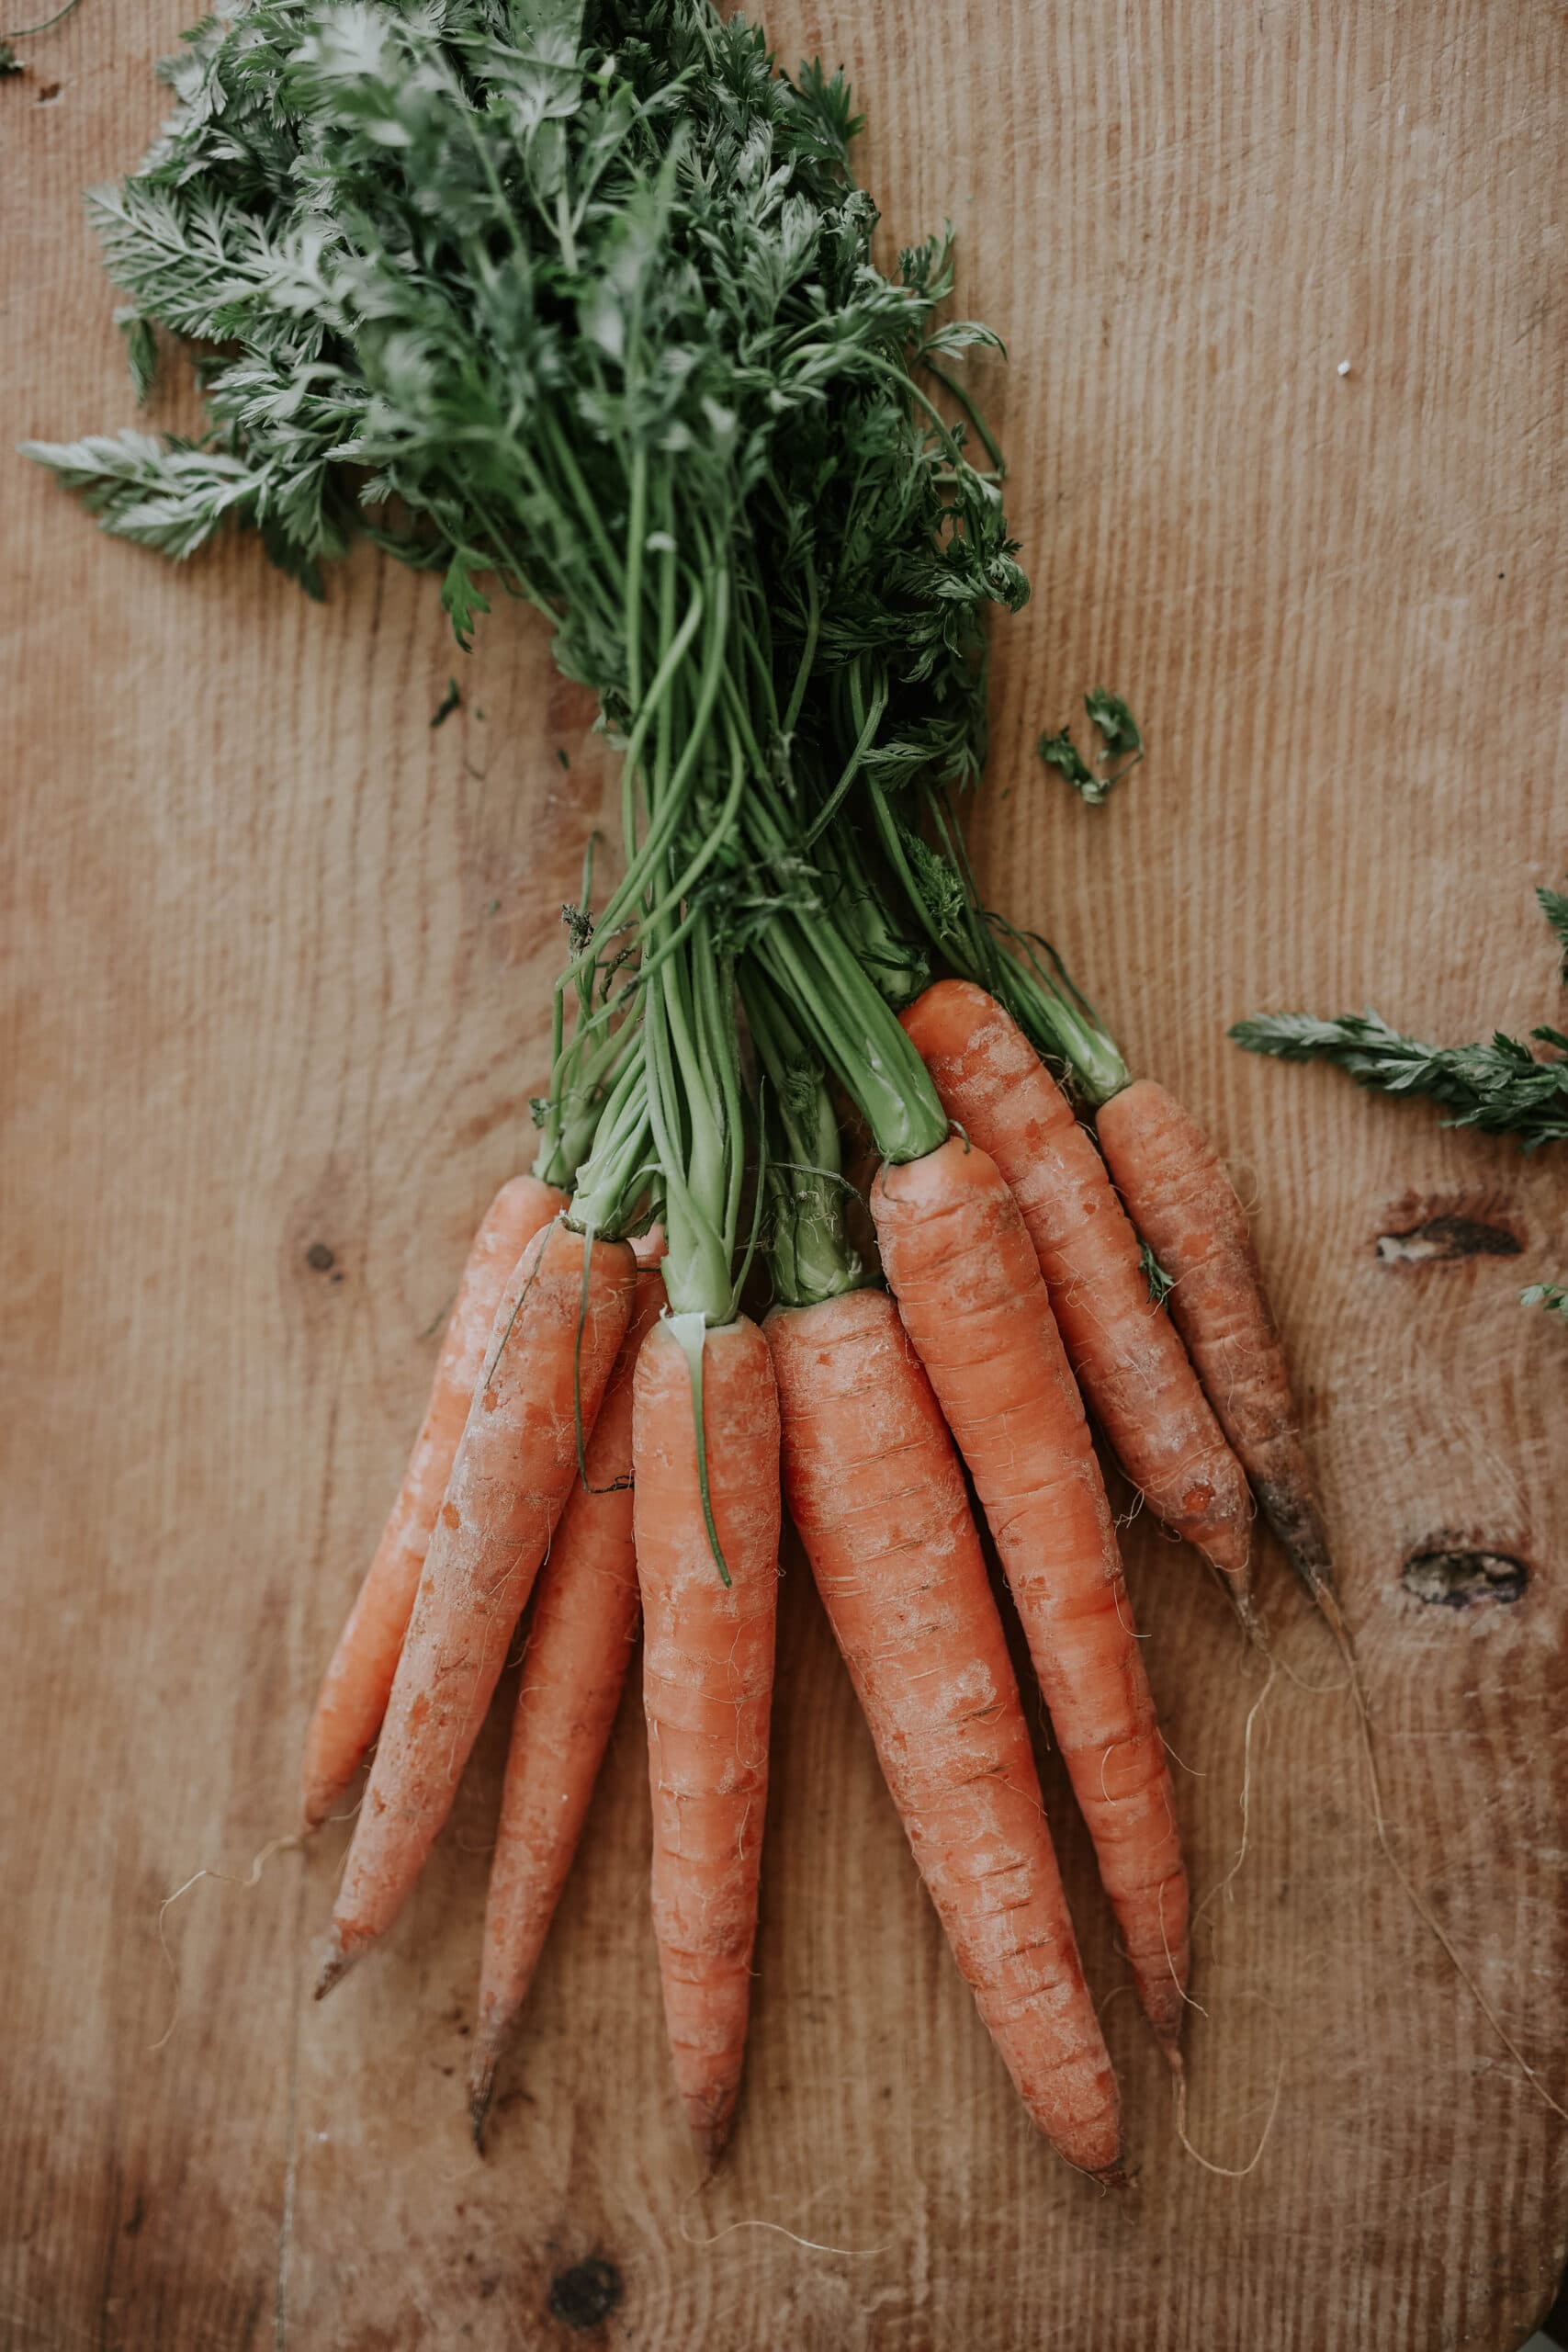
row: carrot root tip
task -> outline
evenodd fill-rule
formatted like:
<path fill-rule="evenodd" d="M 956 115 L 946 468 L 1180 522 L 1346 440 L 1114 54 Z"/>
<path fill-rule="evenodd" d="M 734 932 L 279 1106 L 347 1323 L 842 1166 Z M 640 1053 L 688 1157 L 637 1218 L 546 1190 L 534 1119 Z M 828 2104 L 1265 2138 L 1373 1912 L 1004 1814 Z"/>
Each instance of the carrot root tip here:
<path fill-rule="evenodd" d="M 500 2053 L 495 2048 L 481 2048 L 475 2052 L 468 2086 L 468 2110 L 470 2133 L 476 2152 L 483 2157 L 485 2152 L 485 2133 L 494 2094 Z"/>
<path fill-rule="evenodd" d="M 1227 1579 L 1223 1579 L 1238 1622 L 1249 1647 L 1266 1657 L 1270 1654 L 1266 1628 L 1250 1593 Z"/>
<path fill-rule="evenodd" d="M 356 1951 L 344 1951 L 339 1931 L 334 1928 L 323 1953 L 313 1991 L 313 1998 L 317 2001 L 323 1999 L 347 1973 L 358 1955 Z"/>
<path fill-rule="evenodd" d="M 692 2122 L 691 2136 L 698 2162 L 704 2187 L 711 2180 L 727 2148 L 730 2135 L 731 2119 L 728 2116 L 717 2121 Z"/>

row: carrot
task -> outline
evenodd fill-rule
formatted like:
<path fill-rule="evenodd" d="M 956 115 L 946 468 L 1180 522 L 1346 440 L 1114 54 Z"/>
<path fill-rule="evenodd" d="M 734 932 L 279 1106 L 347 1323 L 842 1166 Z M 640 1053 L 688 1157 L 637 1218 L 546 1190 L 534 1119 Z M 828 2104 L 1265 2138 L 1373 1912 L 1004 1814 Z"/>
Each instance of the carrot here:
<path fill-rule="evenodd" d="M 508 1757 L 487 1900 L 479 2010 L 470 2066 L 470 2119 L 476 2146 L 481 2142 L 499 2064 L 527 1993 L 572 1861 L 617 1709 L 638 1624 L 639 1602 L 633 1534 L 632 1447 L 633 1382 L 638 1352 L 664 1304 L 664 1286 L 657 1267 L 657 1250 L 636 1245 L 639 1264 L 633 1314 L 585 1453 L 586 1478 L 571 1493 L 537 1584 Z"/>
<path fill-rule="evenodd" d="M 784 1495 L 876 1745 L 883 1772 L 962 1973 L 1032 2120 L 1068 2162 L 1104 2180 L 1118 2177 L 1120 2127 L 1117 2086 L 1084 1976 L 1043 1809 L 1027 1726 L 956 1455 L 930 1385 L 886 1294 L 856 1289 L 807 1306 L 775 1308 L 763 1326 L 779 1385 Z"/>
<path fill-rule="evenodd" d="M 1037 1676 L 1119 1925 L 1144 2007 L 1171 2063 L 1177 2065 L 1188 1968 L 1188 1893 L 1168 1770 L 1132 1617 L 1105 1491 L 1077 1393 L 1021 1216 L 992 1160 L 962 1139 L 953 1138 L 921 1158 L 884 1167 L 871 1195 L 883 1260 L 903 1320 L 976 1484 L 1020 1613 Z"/>
<path fill-rule="evenodd" d="M 423 1419 L 398 1496 L 326 1672 L 307 1734 L 301 1773 L 302 1826 L 312 1831 L 328 1816 L 348 1786 L 381 1725 L 429 1543 L 484 1357 L 484 1348 L 502 1290 L 528 1240 L 567 1205 L 568 1194 L 525 1174 L 502 1186 L 478 1228 L 446 1331 Z"/>
<path fill-rule="evenodd" d="M 706 1329 L 702 1341 L 702 1417 L 713 1523 L 730 1581 L 721 1581 L 704 1521 L 690 1362 L 669 1320 L 657 1325 L 639 1353 L 634 1388 L 635 1536 L 645 1632 L 644 1682 L 653 1816 L 652 1908 L 675 2079 L 700 2161 L 710 2170 L 728 2140 L 743 2064 L 767 1785 L 779 1539 L 778 1406 L 768 1349 L 756 1324 L 739 1317 Z"/>
<path fill-rule="evenodd" d="M 948 978 L 931 987 L 900 1018 L 922 1056 L 948 1115 L 995 1161 L 1021 1209 L 1074 1373 L 1127 1475 L 1167 1526 L 1193 1544 L 1224 1580 L 1245 1621 L 1250 1623 L 1249 1531 L 1252 1505 L 1242 1466 L 1231 1452 L 1169 1317 L 1151 1297 L 1136 1237 L 1094 1144 L 1022 1032 L 1001 1004 L 974 983 Z"/>
<path fill-rule="evenodd" d="M 330 1942 L 315 1991 L 320 1998 L 391 1925 L 415 1882 L 448 1811 L 526 1600 L 576 1473 L 579 1424 L 590 1431 L 630 1317 L 636 1261 L 626 1243 L 592 1240 L 557 1221 L 534 1237 L 506 1287 L 430 1545 L 333 1915 Z"/>
<path fill-rule="evenodd" d="M 1170 1306 L 1216 1414 L 1295 1570 L 1337 1623 L 1330 1550 L 1315 1494 L 1282 1347 L 1265 1289 L 1245 1213 L 1220 1158 L 1194 1118 L 1157 1082 L 1141 1078 L 1112 1096 L 1097 1114 L 1097 1129 L 1107 1161 L 1134 1223 L 1173 1280 Z"/>

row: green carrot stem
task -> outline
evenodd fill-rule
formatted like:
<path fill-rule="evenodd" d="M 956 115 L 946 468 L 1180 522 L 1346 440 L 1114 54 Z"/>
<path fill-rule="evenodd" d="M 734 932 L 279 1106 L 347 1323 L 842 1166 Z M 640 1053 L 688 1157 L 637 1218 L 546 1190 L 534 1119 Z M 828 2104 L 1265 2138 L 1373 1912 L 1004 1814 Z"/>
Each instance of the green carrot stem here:
<path fill-rule="evenodd" d="M 767 1202 L 766 1250 L 774 1294 L 787 1306 L 809 1306 L 863 1285 L 865 1268 L 845 1235 L 840 1136 L 820 1062 L 808 1047 L 761 967 L 749 961 L 739 978 L 749 1026 L 768 1086 L 761 1184 Z M 782 1148 L 776 1153 L 765 1147 L 776 1138 Z"/>
<path fill-rule="evenodd" d="M 788 996 L 825 1062 L 835 1071 L 865 1118 L 881 1157 L 898 1163 L 923 1157 L 945 1141 L 949 1125 L 927 1071 L 911 1042 L 846 943 L 829 922 L 807 921 L 786 909 L 760 935 L 756 953 L 767 972 Z"/>

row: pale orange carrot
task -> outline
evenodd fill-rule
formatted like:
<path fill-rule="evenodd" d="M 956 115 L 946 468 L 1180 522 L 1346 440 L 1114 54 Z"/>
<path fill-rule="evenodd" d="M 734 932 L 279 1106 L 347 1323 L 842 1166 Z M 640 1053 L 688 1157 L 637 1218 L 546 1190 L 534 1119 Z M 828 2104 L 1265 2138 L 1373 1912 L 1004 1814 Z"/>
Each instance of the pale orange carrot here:
<path fill-rule="evenodd" d="M 1169 1773 L 1129 1603 L 1105 1490 L 1080 1401 L 1021 1212 L 989 1156 L 957 1137 L 920 1159 L 883 1168 L 871 1194 L 884 1264 L 904 1322 L 976 1485 L 1016 1602 L 1030 1652 L 1145 2009 L 1171 2062 L 1177 2064 L 1189 1963 L 1188 1894 Z"/>
<path fill-rule="evenodd" d="M 1143 1078 L 1111 1097 L 1097 1114 L 1097 1129 L 1110 1169 L 1135 1225 L 1172 1279 L 1171 1308 L 1214 1410 L 1295 1570 L 1337 1623 L 1331 1558 L 1284 1355 L 1244 1211 L 1222 1161 L 1196 1120 L 1159 1083 Z"/>
<path fill-rule="evenodd" d="M 930 1072 L 947 1114 L 995 1161 L 1021 1211 L 1072 1369 L 1129 1478 L 1164 1523 L 1200 1550 L 1224 1579 L 1246 1622 L 1251 1623 L 1249 1540 L 1252 1506 L 1247 1483 L 1165 1307 L 1152 1300 L 1137 1238 L 1095 1146 L 1028 1039 L 1002 1005 L 972 982 L 947 978 L 933 985 L 900 1018 Z"/>
<path fill-rule="evenodd" d="M 567 1193 L 524 1174 L 501 1187 L 477 1231 L 446 1328 L 423 1420 L 389 1517 L 328 1667 L 307 1734 L 301 1773 L 301 1808 L 305 1830 L 317 1828 L 343 1796 L 381 1725 L 432 1532 L 474 1393 L 498 1301 L 528 1241 L 569 1204 Z"/>
<path fill-rule="evenodd" d="M 1084 1975 L 1047 1826 L 1025 1719 L 954 1449 L 930 1384 L 887 1295 L 862 1288 L 806 1307 L 774 1309 L 763 1326 L 779 1384 L 784 1496 L 874 1739 L 884 1774 L 960 1969 L 1032 2118 L 1068 2162 L 1103 2180 L 1118 2178 L 1120 2127 L 1117 2086 Z"/>
<path fill-rule="evenodd" d="M 706 1330 L 702 1346 L 703 1419 L 713 1521 L 730 1581 L 722 1581 L 704 1522 L 690 1363 L 668 1319 L 655 1326 L 638 1357 L 634 1393 L 635 1536 L 644 1621 L 644 1689 L 653 1815 L 652 1908 L 675 2081 L 704 2170 L 716 2162 L 730 2131 L 744 2057 L 767 1785 L 780 1521 L 777 1397 L 768 1349 L 756 1325 L 744 1317 Z"/>
<path fill-rule="evenodd" d="M 592 1240 L 557 1220 L 530 1242 L 500 1301 L 479 1378 L 433 1535 L 335 1906 L 330 1941 L 316 1988 L 319 1998 L 390 1927 L 411 1891 L 446 1816 L 533 1582 L 577 1473 L 579 1426 L 590 1432 L 630 1318 L 637 1265 L 627 1244 Z"/>
<path fill-rule="evenodd" d="M 633 1315 L 585 1453 L 586 1477 L 572 1491 L 537 1582 L 511 1739 L 487 1899 L 478 2020 L 470 2057 L 470 2122 L 479 2146 L 499 2065 L 524 2003 L 570 1868 L 620 1699 L 638 1624 L 639 1601 L 633 1533 L 632 1450 L 633 1384 L 638 1352 L 664 1306 L 664 1286 L 657 1266 L 662 1238 L 653 1250 L 635 1244 L 639 1263 Z"/>

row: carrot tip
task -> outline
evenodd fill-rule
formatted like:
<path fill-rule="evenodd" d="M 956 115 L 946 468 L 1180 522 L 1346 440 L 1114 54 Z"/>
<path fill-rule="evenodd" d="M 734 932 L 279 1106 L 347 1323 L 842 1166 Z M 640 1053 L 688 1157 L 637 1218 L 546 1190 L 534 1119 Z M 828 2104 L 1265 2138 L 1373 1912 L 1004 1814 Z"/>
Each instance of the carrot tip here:
<path fill-rule="evenodd" d="M 313 1992 L 313 1998 L 318 2001 L 323 1999 L 348 1972 L 358 1955 L 356 1951 L 345 1951 L 342 1943 L 339 1930 L 333 1928 L 319 1970 Z"/>
<path fill-rule="evenodd" d="M 1348 1638 L 1337 1587 L 1331 1574 L 1308 1571 L 1298 1562 L 1296 1566 L 1312 1600 L 1338 1639 Z"/>
<path fill-rule="evenodd" d="M 1090 2177 L 1103 2188 L 1126 2191 L 1130 2185 L 1128 2176 L 1122 2162 L 1119 2158 L 1115 2163 L 1092 2173 Z"/>
<path fill-rule="evenodd" d="M 468 2107 L 470 2134 L 477 2153 L 483 2156 L 486 2125 L 493 2097 L 497 2070 L 497 2059 L 491 2055 L 477 2062 L 470 2075 Z"/>
<path fill-rule="evenodd" d="M 1238 1621 L 1249 1645 L 1266 1655 L 1269 1647 L 1265 1628 L 1250 1592 L 1226 1578 L 1222 1578 Z"/>

